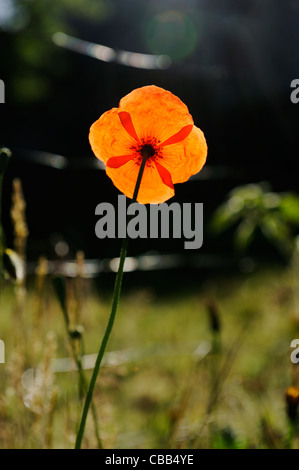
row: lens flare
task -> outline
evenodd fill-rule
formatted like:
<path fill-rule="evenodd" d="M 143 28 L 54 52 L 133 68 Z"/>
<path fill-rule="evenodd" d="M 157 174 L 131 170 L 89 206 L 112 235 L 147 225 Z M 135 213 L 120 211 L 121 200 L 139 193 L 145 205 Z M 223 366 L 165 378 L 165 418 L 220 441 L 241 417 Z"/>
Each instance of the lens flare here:
<path fill-rule="evenodd" d="M 145 29 L 145 40 L 151 52 L 155 54 L 163 54 L 167 55 L 174 60 L 180 60 L 185 58 L 192 54 L 198 42 L 198 35 L 194 24 L 191 18 L 186 14 L 174 10 L 170 10 L 157 15 L 149 20 Z"/>

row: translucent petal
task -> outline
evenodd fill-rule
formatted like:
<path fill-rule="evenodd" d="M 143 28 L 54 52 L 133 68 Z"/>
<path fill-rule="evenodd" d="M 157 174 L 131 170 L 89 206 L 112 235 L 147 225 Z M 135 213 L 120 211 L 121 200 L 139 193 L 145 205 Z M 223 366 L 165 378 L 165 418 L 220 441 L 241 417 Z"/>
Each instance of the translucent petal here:
<path fill-rule="evenodd" d="M 139 138 L 155 137 L 162 143 L 172 136 L 180 131 L 184 126 L 193 125 L 193 120 L 186 105 L 176 96 L 170 92 L 154 85 L 137 88 L 120 100 L 119 111 L 124 111 L 129 112 L 135 129 Z"/>
<path fill-rule="evenodd" d="M 193 125 L 188 125 L 186 126 L 185 126 L 178 132 L 169 138 L 165 141 L 161 143 L 162 148 L 164 146 L 175 144 L 180 142 L 184 140 L 190 133 L 192 131 Z"/>
<path fill-rule="evenodd" d="M 164 184 L 158 171 L 154 165 L 147 165 L 144 170 L 144 171 L 137 199 L 138 202 L 143 204 L 152 203 L 158 204 L 164 202 L 174 196 L 174 189 Z M 134 190 L 140 166 L 132 160 L 117 169 L 107 167 L 106 170 L 107 174 L 111 179 L 116 187 L 129 198 L 133 197 Z"/>
<path fill-rule="evenodd" d="M 123 126 L 128 133 L 133 139 L 137 141 L 139 140 L 134 127 L 131 117 L 129 113 L 124 111 L 122 111 L 118 113 L 120 120 Z"/>
<path fill-rule="evenodd" d="M 125 155 L 123 156 L 118 156 L 109 158 L 106 164 L 108 166 L 106 167 L 114 168 L 118 168 L 126 163 L 131 160 L 132 160 L 133 156 L 131 155 Z"/>
<path fill-rule="evenodd" d="M 103 161 L 105 163 L 112 157 L 122 155 L 129 155 L 132 151 L 132 146 L 136 145 L 136 141 L 128 133 L 123 126 L 119 117 L 117 108 L 112 108 L 111 110 L 106 112 L 96 121 L 91 126 L 89 134 L 89 139 L 91 147 L 96 157 Z"/>
<path fill-rule="evenodd" d="M 173 184 L 187 181 L 191 176 L 199 172 L 205 163 L 207 155 L 207 144 L 203 132 L 194 125 L 192 130 L 188 137 L 183 141 L 176 144 L 163 147 L 162 152 L 162 157 L 157 161 L 162 165 L 170 172 Z"/>
<path fill-rule="evenodd" d="M 171 175 L 169 171 L 164 167 L 157 162 L 155 162 L 155 165 L 162 180 L 164 184 L 165 184 L 171 188 L 173 189 L 173 185 Z"/>

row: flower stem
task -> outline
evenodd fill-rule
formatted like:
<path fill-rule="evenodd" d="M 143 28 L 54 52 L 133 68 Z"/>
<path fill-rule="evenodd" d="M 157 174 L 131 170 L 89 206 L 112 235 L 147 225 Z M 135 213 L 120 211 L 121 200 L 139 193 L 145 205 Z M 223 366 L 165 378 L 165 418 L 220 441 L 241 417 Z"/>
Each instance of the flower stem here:
<path fill-rule="evenodd" d="M 75 449 L 80 449 L 81 447 L 87 417 L 92 398 L 93 393 L 100 367 L 105 351 L 113 326 L 115 318 L 120 295 L 121 289 L 124 266 L 129 240 L 128 233 L 123 240 L 120 256 L 120 260 L 115 282 L 112 300 L 111 310 L 105 333 L 98 353 L 93 371 L 88 390 L 86 395 L 80 423 L 75 444 Z M 136 202 L 144 169 L 146 164 L 146 160 L 145 156 L 142 160 L 139 171 L 135 187 L 132 202 Z"/>
<path fill-rule="evenodd" d="M 85 394 L 87 393 L 88 385 L 84 372 L 81 355 L 77 350 L 75 343 L 74 332 L 70 325 L 70 321 L 66 301 L 66 287 L 65 278 L 59 276 L 52 278 L 53 285 L 62 310 L 63 315 L 67 334 L 70 346 L 75 363 L 78 371 L 79 379 L 79 391 L 82 387 Z M 98 430 L 98 423 L 95 406 L 91 400 L 91 407 L 94 423 L 96 439 L 97 439 L 97 447 L 101 449 L 102 445 Z M 82 341 L 81 335 L 79 337 Z"/>

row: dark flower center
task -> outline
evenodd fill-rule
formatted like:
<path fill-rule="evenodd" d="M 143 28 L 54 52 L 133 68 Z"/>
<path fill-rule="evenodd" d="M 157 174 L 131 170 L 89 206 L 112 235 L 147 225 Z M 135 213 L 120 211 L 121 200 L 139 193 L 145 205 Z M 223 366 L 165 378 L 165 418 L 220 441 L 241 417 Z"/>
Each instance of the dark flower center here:
<path fill-rule="evenodd" d="M 154 147 L 153 146 L 153 145 L 146 143 L 148 144 L 144 144 L 141 149 L 140 152 L 142 156 L 142 158 L 144 158 L 147 160 L 154 156 L 156 152 Z"/>
<path fill-rule="evenodd" d="M 162 157 L 162 153 L 160 147 L 160 142 L 154 137 L 145 138 L 140 140 L 137 144 L 131 147 L 135 158 L 134 158 L 136 165 L 141 165 L 142 160 L 145 160 L 147 166 L 152 166 L 154 162 Z"/>

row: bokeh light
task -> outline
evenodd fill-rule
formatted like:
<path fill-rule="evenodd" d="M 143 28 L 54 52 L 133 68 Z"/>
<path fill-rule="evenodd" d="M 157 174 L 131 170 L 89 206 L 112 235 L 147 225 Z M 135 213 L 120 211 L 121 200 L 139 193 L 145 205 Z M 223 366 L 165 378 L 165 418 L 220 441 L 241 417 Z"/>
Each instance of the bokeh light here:
<path fill-rule="evenodd" d="M 167 55 L 174 60 L 180 60 L 184 59 L 192 54 L 196 47 L 198 42 L 198 33 L 192 20 L 187 14 L 174 10 L 169 10 L 150 18 L 147 23 L 145 30 L 145 41 L 151 52 L 155 54 L 163 54 Z"/>
<path fill-rule="evenodd" d="M 16 32 L 26 27 L 29 21 L 29 14 L 27 9 L 25 5 L 20 3 L 16 4 L 14 0 L 0 0 L 0 30 L 7 31 Z"/>

